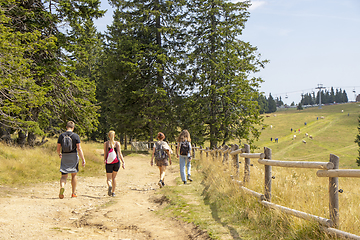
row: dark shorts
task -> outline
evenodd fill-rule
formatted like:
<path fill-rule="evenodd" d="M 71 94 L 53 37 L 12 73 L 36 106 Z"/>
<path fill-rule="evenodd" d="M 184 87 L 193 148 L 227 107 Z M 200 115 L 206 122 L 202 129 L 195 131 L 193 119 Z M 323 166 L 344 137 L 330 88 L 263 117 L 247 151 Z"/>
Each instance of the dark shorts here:
<path fill-rule="evenodd" d="M 112 164 L 106 164 L 105 169 L 106 167 L 106 173 L 112 173 L 113 171 L 118 172 L 120 168 L 120 160 L 119 162 Z"/>
<path fill-rule="evenodd" d="M 156 165 L 159 167 L 164 166 L 168 166 L 169 165 L 167 157 L 166 159 L 159 160 L 155 159 Z"/>

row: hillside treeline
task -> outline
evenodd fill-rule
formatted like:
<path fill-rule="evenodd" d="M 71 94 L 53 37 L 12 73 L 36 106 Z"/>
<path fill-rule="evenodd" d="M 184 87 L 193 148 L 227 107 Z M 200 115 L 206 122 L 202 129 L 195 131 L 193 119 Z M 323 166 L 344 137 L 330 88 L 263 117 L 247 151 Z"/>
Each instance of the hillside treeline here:
<path fill-rule="evenodd" d="M 270 92 L 269 97 L 263 96 L 265 95 L 260 95 L 257 99 L 260 111 L 260 114 L 276 112 L 278 106 L 279 107 L 284 105 L 284 104 L 281 97 L 277 97 L 274 99 Z"/>
<path fill-rule="evenodd" d="M 240 39 L 249 15 L 247 10 L 250 4 L 247 0 L 239 2 L 204 0 L 173 1 L 151 0 L 109 0 L 114 9 L 113 22 L 108 24 L 108 30 L 102 34 L 97 31 L 93 21 L 106 13 L 100 9 L 100 0 L 0 0 L 0 134 L 2 139 L 12 142 L 11 134 L 17 133 L 17 143 L 34 145 L 36 136 L 55 136 L 64 129 L 66 122 L 72 119 L 76 124 L 76 132 L 91 139 L 102 141 L 110 129 L 115 130 L 123 140 L 127 137 L 151 141 L 158 131 L 163 131 L 170 141 L 174 140 L 180 128 L 188 128 L 194 141 L 200 143 L 209 140 L 212 147 L 234 138 L 251 142 L 259 136 L 258 126 L 261 122 L 257 100 L 260 95 L 258 89 L 262 80 L 251 76 L 262 68 L 267 61 L 261 59 L 256 47 Z"/>
<path fill-rule="evenodd" d="M 333 87 L 332 86 L 330 91 L 324 90 L 326 91 L 321 91 L 321 104 L 338 103 L 347 103 L 348 99 L 346 91 L 341 89 L 336 89 L 335 92 Z M 316 93 L 312 92 L 313 93 L 309 93 L 302 95 L 302 98 L 300 102 L 303 105 L 311 105 L 318 104 L 319 102 L 319 92 Z"/>

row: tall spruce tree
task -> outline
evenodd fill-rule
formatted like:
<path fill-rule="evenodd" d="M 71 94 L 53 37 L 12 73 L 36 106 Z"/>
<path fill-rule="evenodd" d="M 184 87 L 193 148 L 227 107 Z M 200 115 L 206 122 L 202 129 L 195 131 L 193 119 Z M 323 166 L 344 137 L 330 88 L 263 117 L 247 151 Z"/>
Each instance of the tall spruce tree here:
<path fill-rule="evenodd" d="M 53 0 L 51 4 L 56 4 L 58 21 L 63 24 L 66 23 L 67 28 L 64 33 L 60 33 L 57 35 L 61 52 L 63 84 L 59 87 L 63 89 L 54 101 L 62 108 L 53 109 L 53 113 L 57 116 L 63 127 L 69 119 L 77 122 L 77 130 L 81 133 L 89 133 L 95 130 L 98 123 L 98 107 L 96 104 L 96 88 L 94 75 L 96 58 L 93 53 L 98 51 L 99 37 L 94 27 L 93 20 L 102 17 L 106 11 L 100 9 L 101 0 Z"/>
<path fill-rule="evenodd" d="M 189 18 L 188 26 L 189 48 L 188 68 L 191 73 L 195 89 L 192 96 L 192 101 L 196 102 L 197 109 L 191 117 L 193 124 L 198 126 L 196 134 L 202 134 L 210 143 L 212 148 L 233 138 L 246 139 L 250 142 L 259 136 L 259 132 L 254 125 L 260 124 L 259 110 L 257 102 L 259 95 L 258 89 L 261 79 L 249 77 L 249 74 L 258 71 L 266 61 L 261 61 L 257 49 L 246 42 L 240 40 L 241 33 L 249 16 L 247 9 L 250 5 L 249 1 L 234 3 L 229 1 L 211 0 L 189 0 L 187 7 Z"/>
<path fill-rule="evenodd" d="M 25 144 L 26 132 L 28 132 L 28 143 L 33 146 L 35 139 L 35 133 L 42 134 L 43 130 L 42 122 L 43 116 L 47 114 L 47 110 L 46 105 L 49 101 L 48 93 L 52 91 L 53 85 L 48 81 L 47 76 L 54 72 L 54 54 L 57 50 L 55 34 L 56 30 L 56 20 L 55 16 L 45 10 L 43 3 L 39 0 L 27 1 L 6 1 L 1 1 L 0 8 L 3 16 L 2 20 L 1 29 L 2 42 L 1 55 L 5 54 L 6 58 L 1 58 L 7 62 L 3 65 L 9 69 L 3 69 L 1 80 L 2 96 L 3 98 L 0 106 L 3 113 L 0 119 L 1 125 L 5 126 L 13 130 L 18 130 L 19 137 L 17 142 L 21 145 Z"/>
<path fill-rule="evenodd" d="M 106 57 L 107 67 L 103 83 L 108 86 L 107 95 L 105 102 L 108 112 L 113 112 L 108 116 L 107 124 L 114 127 L 120 132 L 142 139 L 152 140 L 157 131 L 164 131 L 168 138 L 173 140 L 177 130 L 176 126 L 174 98 L 177 92 L 179 74 L 179 70 L 183 64 L 182 56 L 184 52 L 181 27 L 182 12 L 181 1 L 147 0 L 110 0 L 115 9 L 113 24 L 108 28 L 107 39 Z"/>
<path fill-rule="evenodd" d="M 82 60 L 75 57 L 73 53 L 78 51 L 71 49 L 75 43 L 80 46 L 81 42 L 71 42 L 71 35 L 61 33 L 57 26 L 65 21 L 71 24 L 68 28 L 76 28 L 71 23 L 77 19 L 89 19 L 100 16 L 104 13 L 98 11 L 99 1 L 86 0 L 78 1 L 70 0 L 58 1 L 43 1 L 39 0 L 21 1 L 3 0 L 1 4 L 1 31 L 6 34 L 1 34 L 5 44 L 1 49 L 1 53 L 7 52 L 9 59 L 8 64 L 9 69 L 18 68 L 16 76 L 7 71 L 3 72 L 2 84 L 5 101 L 1 102 L 0 108 L 5 111 L 1 118 L 1 124 L 19 132 L 20 144 L 24 144 L 25 132 L 28 132 L 28 143 L 33 146 L 35 139 L 35 133 L 42 134 L 49 131 L 54 133 L 69 120 L 74 120 L 77 124 L 77 131 L 83 133 L 96 124 L 95 88 L 92 83 L 77 75 L 78 63 Z M 13 41 L 16 47 L 10 50 L 6 42 Z"/>

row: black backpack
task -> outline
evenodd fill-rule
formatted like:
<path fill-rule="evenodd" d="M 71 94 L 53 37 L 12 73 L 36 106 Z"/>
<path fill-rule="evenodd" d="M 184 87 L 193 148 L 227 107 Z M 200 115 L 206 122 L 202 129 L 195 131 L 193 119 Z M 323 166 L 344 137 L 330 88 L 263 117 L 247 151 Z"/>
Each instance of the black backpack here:
<path fill-rule="evenodd" d="M 73 144 L 71 136 L 75 133 L 72 133 L 69 135 L 64 134 L 64 136 L 62 142 L 62 150 L 64 153 L 68 153 L 72 152 L 74 148 L 73 149 Z"/>
<path fill-rule="evenodd" d="M 180 155 L 185 155 L 187 156 L 190 151 L 190 142 L 186 141 L 182 141 L 184 142 L 180 142 Z"/>

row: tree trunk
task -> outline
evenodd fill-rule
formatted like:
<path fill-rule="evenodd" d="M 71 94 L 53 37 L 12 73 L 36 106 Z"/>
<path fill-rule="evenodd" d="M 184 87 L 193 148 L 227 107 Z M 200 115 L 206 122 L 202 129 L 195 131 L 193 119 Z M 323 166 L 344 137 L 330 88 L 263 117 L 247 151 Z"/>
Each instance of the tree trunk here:
<path fill-rule="evenodd" d="M 0 127 L 0 138 L 1 140 L 6 142 L 8 144 L 12 144 L 13 142 L 12 138 L 11 137 L 11 133 L 9 128 L 4 127 Z"/>
<path fill-rule="evenodd" d="M 28 135 L 27 140 L 28 145 L 32 147 L 35 146 L 36 138 L 35 134 L 30 132 Z"/>
<path fill-rule="evenodd" d="M 17 144 L 21 146 L 22 147 L 26 146 L 25 145 L 26 140 L 26 136 L 24 132 L 23 131 L 19 131 L 18 134 Z"/>

